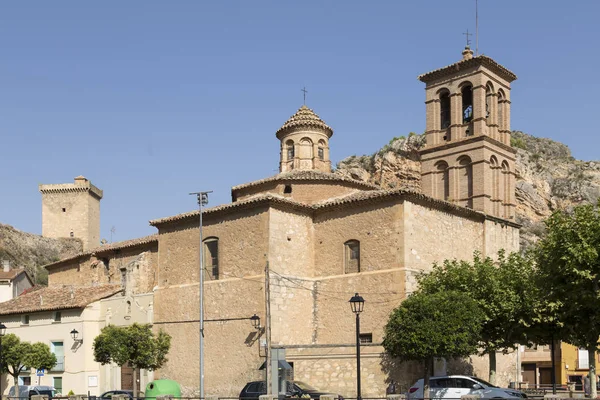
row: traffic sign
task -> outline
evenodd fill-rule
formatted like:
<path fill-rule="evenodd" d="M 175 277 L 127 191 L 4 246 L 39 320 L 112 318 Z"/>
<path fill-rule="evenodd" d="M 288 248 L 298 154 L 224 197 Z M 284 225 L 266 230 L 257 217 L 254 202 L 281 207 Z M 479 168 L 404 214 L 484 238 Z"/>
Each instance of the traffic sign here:
<path fill-rule="evenodd" d="M 40 369 L 36 370 L 36 375 L 39 377 L 44 376 L 44 371 L 45 373 L 44 369 Z"/>

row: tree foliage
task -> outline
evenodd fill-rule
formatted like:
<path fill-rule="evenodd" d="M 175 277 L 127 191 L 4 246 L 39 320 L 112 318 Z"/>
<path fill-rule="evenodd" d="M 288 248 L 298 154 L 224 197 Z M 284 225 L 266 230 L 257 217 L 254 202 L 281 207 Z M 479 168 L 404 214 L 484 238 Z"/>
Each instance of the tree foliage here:
<path fill-rule="evenodd" d="M 475 301 L 483 313 L 481 334 L 479 338 L 479 344 L 483 354 L 489 354 L 490 370 L 489 380 L 494 384 L 496 367 L 496 352 L 500 351 L 505 353 L 514 348 L 520 343 L 528 343 L 527 334 L 534 317 L 533 313 L 536 300 L 535 279 L 535 270 L 533 260 L 529 257 L 514 252 L 507 256 L 504 251 L 500 251 L 497 260 L 475 253 L 473 262 L 453 260 L 447 260 L 441 265 L 435 265 L 430 273 L 420 275 L 418 279 L 421 291 L 425 293 L 437 293 L 447 291 L 457 291 L 464 293 Z"/>
<path fill-rule="evenodd" d="M 453 291 L 431 293 L 417 292 L 406 299 L 391 314 L 385 327 L 383 345 L 389 354 L 402 360 L 425 360 L 425 380 L 424 395 L 428 397 L 428 381 L 434 358 L 452 358 L 463 357 L 476 353 L 484 316 L 482 312 L 475 301 L 465 294 Z"/>
<path fill-rule="evenodd" d="M 93 347 L 95 360 L 103 365 L 113 362 L 120 366 L 128 364 L 134 369 L 134 382 L 135 380 L 135 372 L 139 369 L 154 370 L 162 367 L 167 360 L 166 356 L 169 350 L 171 338 L 168 334 L 161 330 L 155 336 L 150 324 L 140 324 L 134 323 L 133 325 L 121 327 L 110 325 L 103 328 L 100 334 L 94 340 Z M 134 384 L 134 398 L 138 387 Z"/>
<path fill-rule="evenodd" d="M 0 372 L 7 373 L 13 376 L 16 393 L 18 393 L 18 376 L 20 372 L 33 368 L 36 369 L 45 369 L 49 370 L 55 366 L 57 362 L 56 356 L 50 350 L 49 345 L 39 342 L 34 343 L 26 342 L 22 342 L 19 337 L 14 334 L 7 334 L 2 339 L 2 361 L 0 365 Z"/>
<path fill-rule="evenodd" d="M 596 385 L 595 362 L 600 336 L 600 202 L 596 205 L 582 205 L 574 208 L 571 212 L 557 211 L 546 220 L 547 234 L 536 246 L 536 255 L 542 290 L 547 294 L 548 304 L 556 314 L 557 325 L 561 328 L 561 338 L 574 345 L 588 350 L 589 354 L 592 397 L 596 398 Z"/>

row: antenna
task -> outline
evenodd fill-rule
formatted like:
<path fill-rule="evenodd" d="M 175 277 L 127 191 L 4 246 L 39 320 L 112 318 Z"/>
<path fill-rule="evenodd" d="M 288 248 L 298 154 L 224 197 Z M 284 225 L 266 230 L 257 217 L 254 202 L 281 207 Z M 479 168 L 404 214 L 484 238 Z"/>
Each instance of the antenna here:
<path fill-rule="evenodd" d="M 478 0 L 475 0 L 476 10 L 476 32 L 475 34 L 476 38 L 476 43 L 475 56 L 478 56 Z"/>

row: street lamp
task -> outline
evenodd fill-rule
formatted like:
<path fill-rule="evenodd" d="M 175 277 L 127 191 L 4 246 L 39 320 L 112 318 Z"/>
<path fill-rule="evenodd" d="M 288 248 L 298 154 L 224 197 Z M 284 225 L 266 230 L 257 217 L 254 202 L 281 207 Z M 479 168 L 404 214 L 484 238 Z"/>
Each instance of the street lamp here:
<path fill-rule="evenodd" d="M 362 400 L 361 391 L 361 381 L 360 358 L 360 314 L 364 308 L 364 304 L 365 300 L 358 293 L 354 293 L 356 294 L 349 300 L 351 307 L 352 311 L 356 316 L 356 348 L 357 370 L 357 400 Z"/>
<path fill-rule="evenodd" d="M 2 338 L 5 334 L 6 330 L 6 326 L 2 323 L 0 321 L 0 365 L 1 365 L 3 361 L 2 354 Z M 0 400 L 2 400 L 2 392 L 3 394 L 2 385 L 2 376 L 0 372 Z"/>
<path fill-rule="evenodd" d="M 261 328 L 260 323 L 260 318 L 258 315 L 254 314 L 251 318 L 250 316 L 251 323 L 254 328 L 258 330 L 262 329 Z"/>
<path fill-rule="evenodd" d="M 72 338 L 75 342 L 81 342 L 84 340 L 82 339 L 78 339 L 79 332 L 75 329 L 73 329 L 70 333 L 70 334 Z"/>
<path fill-rule="evenodd" d="M 194 192 L 188 194 L 197 196 L 197 201 L 199 208 L 199 290 L 199 379 L 199 398 L 204 399 L 204 295 L 203 289 L 204 281 L 204 259 L 203 226 L 202 208 L 208 204 L 208 195 L 213 191 L 205 191 L 203 192 Z"/>

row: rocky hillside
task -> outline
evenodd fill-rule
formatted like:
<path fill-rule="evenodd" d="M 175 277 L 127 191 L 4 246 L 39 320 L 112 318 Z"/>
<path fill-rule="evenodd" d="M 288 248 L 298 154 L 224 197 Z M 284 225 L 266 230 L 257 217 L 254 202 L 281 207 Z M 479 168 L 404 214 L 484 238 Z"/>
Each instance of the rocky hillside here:
<path fill-rule="evenodd" d="M 580 161 L 573 158 L 567 146 L 549 139 L 537 138 L 519 131 L 513 131 L 511 140 L 513 147 L 517 149 L 516 174 L 517 222 L 523 225 L 521 232 L 521 245 L 523 249 L 536 240 L 544 231 L 543 220 L 555 210 L 568 208 L 578 204 L 597 201 L 600 196 L 600 161 Z M 425 144 L 423 136 L 412 133 L 407 137 L 394 138 L 375 154 L 368 156 L 351 156 L 338 163 L 336 173 L 364 181 L 377 184 L 385 188 L 405 188 L 420 191 L 420 162 L 418 150 Z"/>
<path fill-rule="evenodd" d="M 58 260 L 62 258 L 74 255 L 82 251 L 82 245 L 80 240 L 76 239 L 51 239 L 20 231 L 8 225 L 0 224 L 0 260 L 9 260 L 11 267 L 16 268 L 25 267 L 33 278 L 39 283 L 44 284 L 47 280 L 47 271 L 40 267 L 44 265 Z"/>

